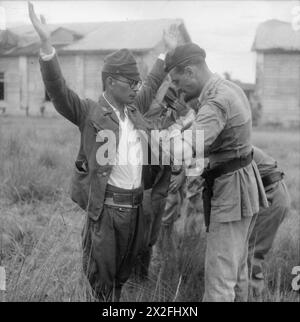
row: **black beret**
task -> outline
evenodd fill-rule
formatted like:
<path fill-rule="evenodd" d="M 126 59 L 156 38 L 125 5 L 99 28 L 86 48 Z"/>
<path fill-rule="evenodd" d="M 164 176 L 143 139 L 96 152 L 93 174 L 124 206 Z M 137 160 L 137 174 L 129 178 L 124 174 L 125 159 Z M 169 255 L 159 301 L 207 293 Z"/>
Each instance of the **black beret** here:
<path fill-rule="evenodd" d="M 187 62 L 192 58 L 197 57 L 201 57 L 204 61 L 206 57 L 206 53 L 204 49 L 193 43 L 189 43 L 187 44 L 181 45 L 177 47 L 171 52 L 170 52 L 166 55 L 165 64 L 165 71 L 168 72 L 172 69 L 178 65 L 182 63 Z"/>
<path fill-rule="evenodd" d="M 104 58 L 104 65 L 102 71 L 111 74 L 115 75 L 119 75 L 133 80 L 139 81 L 141 80 L 137 66 L 136 60 L 135 59 L 132 53 L 127 49 L 121 49 L 108 55 Z"/>

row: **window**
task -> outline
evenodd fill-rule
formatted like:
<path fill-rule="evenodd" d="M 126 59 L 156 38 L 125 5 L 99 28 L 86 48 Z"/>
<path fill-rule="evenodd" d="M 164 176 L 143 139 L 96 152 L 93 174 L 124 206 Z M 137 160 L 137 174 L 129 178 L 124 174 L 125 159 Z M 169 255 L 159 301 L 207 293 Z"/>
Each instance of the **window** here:
<path fill-rule="evenodd" d="M 0 100 L 4 100 L 4 73 L 2 72 L 0 72 Z"/>

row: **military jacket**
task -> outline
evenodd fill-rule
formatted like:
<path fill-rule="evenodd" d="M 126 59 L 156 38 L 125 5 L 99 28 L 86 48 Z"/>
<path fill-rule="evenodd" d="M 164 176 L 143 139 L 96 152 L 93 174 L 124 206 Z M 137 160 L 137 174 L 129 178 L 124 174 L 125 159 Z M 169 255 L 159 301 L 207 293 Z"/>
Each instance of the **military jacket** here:
<path fill-rule="evenodd" d="M 72 90 L 67 86 L 59 65 L 56 54 L 53 59 L 46 61 L 40 60 L 40 64 L 42 76 L 47 92 L 53 103 L 55 108 L 60 114 L 78 127 L 80 132 L 80 146 L 74 167 L 71 185 L 71 198 L 75 202 L 82 208 L 87 211 L 91 219 L 97 220 L 101 214 L 103 207 L 107 182 L 112 169 L 113 164 L 100 165 L 96 159 L 97 152 L 100 146 L 105 143 L 96 140 L 99 131 L 104 130 L 110 130 L 114 133 L 116 140 L 116 148 L 118 147 L 119 139 L 119 122 L 116 114 L 106 101 L 101 97 L 98 102 L 88 99 L 82 99 Z M 128 107 L 128 116 L 137 130 L 149 131 L 153 125 L 159 127 L 159 119 L 156 125 L 152 122 L 145 119 L 143 115 L 149 108 L 154 97 L 166 74 L 163 67 L 164 62 L 158 59 L 153 67 L 142 88 L 139 92 L 133 105 Z M 165 167 L 165 171 L 157 171 L 156 167 L 149 165 L 144 165 L 142 172 L 142 184 L 146 190 L 153 186 L 152 197 L 154 208 L 159 208 L 162 199 L 166 197 L 170 178 L 170 170 L 168 166 Z"/>

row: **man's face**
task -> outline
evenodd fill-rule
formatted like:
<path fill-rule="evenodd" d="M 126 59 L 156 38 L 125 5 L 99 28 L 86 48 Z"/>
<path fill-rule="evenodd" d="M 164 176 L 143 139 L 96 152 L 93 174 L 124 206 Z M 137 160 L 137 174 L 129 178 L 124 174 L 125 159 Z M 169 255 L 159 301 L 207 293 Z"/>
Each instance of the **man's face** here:
<path fill-rule="evenodd" d="M 118 75 L 119 76 L 111 77 L 112 80 L 111 85 L 112 92 L 115 98 L 120 102 L 124 104 L 129 104 L 133 103 L 136 97 L 138 91 L 141 85 L 141 83 Z"/>
<path fill-rule="evenodd" d="M 188 101 L 194 98 L 196 98 L 200 96 L 199 83 L 196 74 L 192 69 L 188 70 L 186 70 L 182 73 L 178 73 L 175 68 L 170 71 L 170 76 L 172 80 L 172 84 L 181 92 L 184 93 L 184 97 L 185 101 Z"/>

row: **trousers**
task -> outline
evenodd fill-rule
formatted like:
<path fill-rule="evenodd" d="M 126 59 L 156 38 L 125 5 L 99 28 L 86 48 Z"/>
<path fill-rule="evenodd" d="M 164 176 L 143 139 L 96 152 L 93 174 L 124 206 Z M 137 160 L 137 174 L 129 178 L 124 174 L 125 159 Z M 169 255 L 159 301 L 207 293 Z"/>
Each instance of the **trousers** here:
<path fill-rule="evenodd" d="M 91 220 L 88 216 L 82 232 L 83 262 L 83 270 L 88 279 L 98 301 L 119 301 L 123 284 L 127 281 L 135 264 L 139 251 L 145 247 L 144 228 L 144 222 L 142 206 L 135 208 L 116 207 L 112 206 L 104 205 L 102 213 L 100 217 L 97 221 Z"/>
<path fill-rule="evenodd" d="M 222 302 L 247 301 L 248 297 L 248 269 L 247 265 L 248 243 L 252 229 L 253 229 L 257 215 L 251 217 L 242 217 L 240 221 L 224 222 L 211 222 L 209 230 L 207 234 L 207 240 L 205 260 L 205 290 L 203 300 L 205 302 Z"/>
<path fill-rule="evenodd" d="M 275 238 L 280 225 L 287 216 L 290 208 L 290 197 L 286 186 L 283 180 L 282 180 L 270 188 L 272 189 L 265 191 L 269 202 L 269 208 L 263 209 L 260 211 L 249 239 L 248 264 L 250 271 L 250 281 L 251 287 L 256 295 L 259 296 L 264 288 L 263 266 L 266 256 L 272 247 Z"/>

